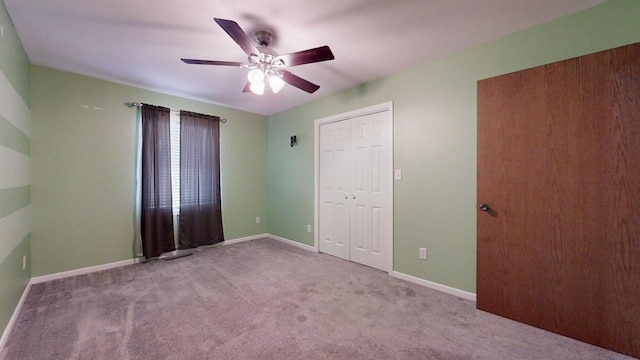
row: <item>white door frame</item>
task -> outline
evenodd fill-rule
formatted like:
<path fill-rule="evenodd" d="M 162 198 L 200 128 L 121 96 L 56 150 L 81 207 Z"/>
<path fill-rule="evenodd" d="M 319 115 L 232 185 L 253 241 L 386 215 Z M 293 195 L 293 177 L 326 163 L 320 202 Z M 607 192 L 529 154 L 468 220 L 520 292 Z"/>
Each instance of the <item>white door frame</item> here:
<path fill-rule="evenodd" d="M 314 250 L 319 253 L 319 219 L 320 203 L 319 199 L 320 195 L 319 183 L 320 163 L 320 126 L 324 124 L 350 119 L 356 117 L 387 111 L 391 121 L 391 142 L 390 147 L 391 155 L 391 167 L 386 175 L 393 179 L 393 101 L 384 103 L 315 120 L 314 123 Z M 387 248 L 386 270 L 391 276 L 393 272 L 393 211 L 393 180 L 392 180 L 387 207 L 389 210 L 388 224 L 390 244 L 386 244 Z"/>

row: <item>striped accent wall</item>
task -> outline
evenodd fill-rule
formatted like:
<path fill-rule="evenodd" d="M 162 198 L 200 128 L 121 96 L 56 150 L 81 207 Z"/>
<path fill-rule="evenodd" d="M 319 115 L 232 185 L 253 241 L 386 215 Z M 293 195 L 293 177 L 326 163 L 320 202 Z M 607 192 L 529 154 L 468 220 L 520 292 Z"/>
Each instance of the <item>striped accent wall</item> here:
<path fill-rule="evenodd" d="M 31 211 L 31 113 L 23 97 L 0 68 L 0 334 L 4 331 L 31 276 L 30 253 L 32 224 Z"/>

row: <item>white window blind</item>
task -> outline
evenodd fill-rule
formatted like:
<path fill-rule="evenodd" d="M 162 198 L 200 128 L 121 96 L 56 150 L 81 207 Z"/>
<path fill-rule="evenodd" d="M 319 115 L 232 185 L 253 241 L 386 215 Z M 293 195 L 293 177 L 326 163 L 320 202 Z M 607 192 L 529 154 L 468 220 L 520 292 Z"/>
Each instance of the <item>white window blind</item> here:
<path fill-rule="evenodd" d="M 170 131 L 171 153 L 171 170 L 172 192 L 172 196 L 173 210 L 174 214 L 178 214 L 180 207 L 180 117 L 179 113 L 172 111 L 170 117 Z"/>

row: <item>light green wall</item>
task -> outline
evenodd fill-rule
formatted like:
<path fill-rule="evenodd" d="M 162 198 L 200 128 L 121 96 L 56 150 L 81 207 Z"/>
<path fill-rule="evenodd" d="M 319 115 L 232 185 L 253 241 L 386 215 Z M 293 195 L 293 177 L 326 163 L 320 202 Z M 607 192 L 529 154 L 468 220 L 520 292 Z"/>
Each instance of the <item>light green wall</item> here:
<path fill-rule="evenodd" d="M 134 246 L 134 150 L 136 110 L 127 107 L 123 104 L 128 101 L 142 102 L 215 115 L 230 120 L 221 126 L 221 165 L 224 231 L 227 240 L 266 232 L 266 142 L 267 121 L 263 116 L 172 96 L 33 65 L 31 72 L 31 95 L 33 127 L 32 146 L 33 171 L 32 200 L 34 223 L 32 238 L 33 272 L 36 276 L 123 260 L 132 258 Z M 256 215 L 265 219 L 261 224 L 255 224 Z"/>
<path fill-rule="evenodd" d="M 16 91 L 27 105 L 29 105 L 29 75 L 30 67 L 28 58 L 21 44 L 14 27 L 2 1 L 0 1 L 0 25 L 4 27 L 4 32 L 0 37 L 0 68 L 11 83 Z"/>
<path fill-rule="evenodd" d="M 307 244 L 313 244 L 313 236 L 305 232 L 304 225 L 313 223 L 313 120 L 388 101 L 394 102 L 394 168 L 403 170 L 403 180 L 394 183 L 394 270 L 466 291 L 476 292 L 476 82 L 481 79 L 640 41 L 640 0 L 613 0 L 568 17 L 547 23 L 464 52 L 377 80 L 269 117 L 268 142 L 268 193 L 269 233 Z M 418 260 L 418 247 L 426 247 L 429 252 L 429 261 Z M 300 139 L 298 147 L 289 148 L 287 138 L 295 133 Z"/>
<path fill-rule="evenodd" d="M 24 290 L 30 278 L 29 264 L 27 262 L 27 269 L 22 271 L 22 266 L 23 256 L 30 254 L 31 239 L 28 234 L 6 257 L 0 264 L 0 294 L 2 294 L 0 300 L 0 334 L 3 332 L 10 318 L 13 313 Z"/>
<path fill-rule="evenodd" d="M 28 107 L 29 89 L 29 63 L 2 2 L 0 2 L 0 24 L 4 30 L 4 34 L 0 35 L 0 240 L 0 334 L 2 334 L 31 276 L 30 263 L 31 201 L 30 182 L 30 112 Z M 27 259 L 27 267 L 23 270 L 23 256 Z"/>
<path fill-rule="evenodd" d="M 269 221 L 268 226 L 269 233 L 309 245 L 313 245 L 313 233 L 306 233 L 306 224 L 313 225 L 313 209 L 314 151 L 313 147 L 314 139 L 313 121 L 308 121 L 314 116 L 304 112 L 317 113 L 311 104 L 309 107 L 298 108 L 301 112 L 294 110 L 281 114 L 269 117 L 267 168 L 268 188 L 267 192 Z M 296 135 L 297 145 L 293 147 L 289 146 L 291 135 Z"/>

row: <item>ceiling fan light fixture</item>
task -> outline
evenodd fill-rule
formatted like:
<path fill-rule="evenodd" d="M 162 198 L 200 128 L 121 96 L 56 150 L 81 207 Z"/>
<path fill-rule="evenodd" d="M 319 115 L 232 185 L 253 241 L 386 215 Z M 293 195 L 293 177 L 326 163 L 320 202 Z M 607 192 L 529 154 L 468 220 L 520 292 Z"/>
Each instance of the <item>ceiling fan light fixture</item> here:
<path fill-rule="evenodd" d="M 257 82 L 251 83 L 250 88 L 251 92 L 252 92 L 258 95 L 262 95 L 264 94 L 265 86 L 265 82 L 263 81 L 259 82 Z"/>
<path fill-rule="evenodd" d="M 251 84 L 260 83 L 264 83 L 265 76 L 264 72 L 260 69 L 255 69 L 251 70 L 247 75 L 248 80 Z"/>
<path fill-rule="evenodd" d="M 273 92 L 277 94 L 283 87 L 285 84 L 284 80 L 279 76 L 277 74 L 273 74 L 269 76 L 268 81 L 271 88 Z"/>

